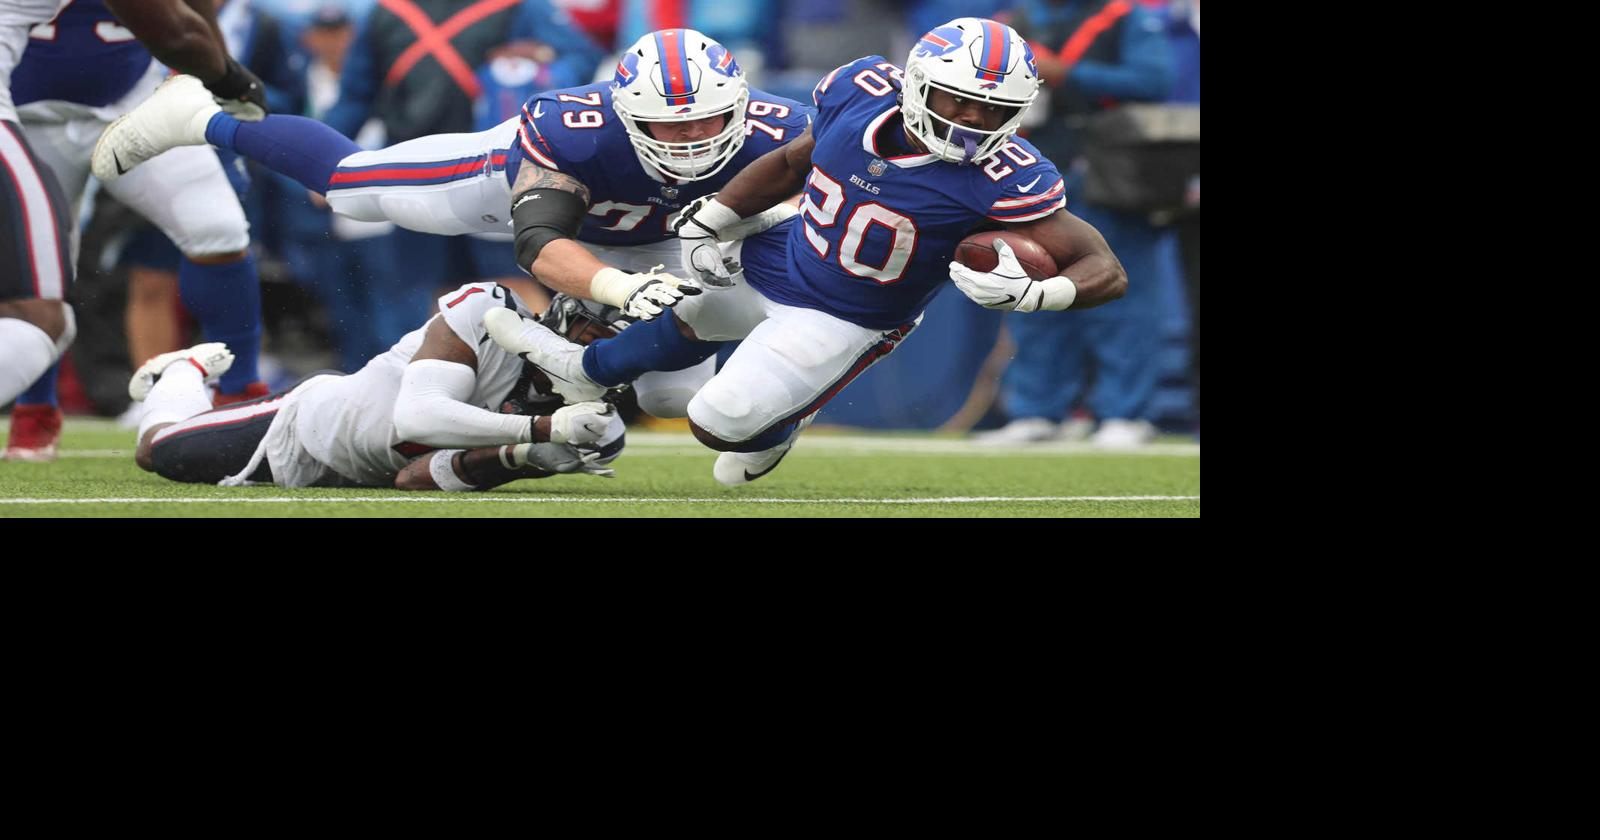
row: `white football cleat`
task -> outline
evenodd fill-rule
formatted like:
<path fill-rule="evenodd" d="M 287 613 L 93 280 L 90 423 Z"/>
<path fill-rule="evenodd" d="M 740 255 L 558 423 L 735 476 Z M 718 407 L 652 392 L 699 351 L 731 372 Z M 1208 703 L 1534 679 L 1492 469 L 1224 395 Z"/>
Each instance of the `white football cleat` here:
<path fill-rule="evenodd" d="M 510 309 L 494 308 L 485 313 L 483 322 L 489 335 L 502 349 L 534 364 L 546 373 L 554 391 L 571 404 L 598 400 L 610 389 L 593 381 L 583 369 L 582 358 L 585 347 L 568 341 L 536 321 L 524 318 Z"/>
<path fill-rule="evenodd" d="M 811 423 L 817 415 L 813 414 L 803 419 L 785 442 L 770 449 L 754 453 L 722 452 L 713 466 L 713 477 L 724 486 L 733 487 L 749 483 L 771 473 L 794 446 L 799 436 Z"/>
<path fill-rule="evenodd" d="M 212 116 L 221 111 L 210 92 L 198 78 L 180 74 L 162 83 L 151 96 L 138 106 L 109 125 L 97 141 L 91 156 L 92 172 L 104 183 L 110 183 L 144 162 L 174 147 L 186 145 L 206 145 L 205 130 Z"/>
<path fill-rule="evenodd" d="M 131 398 L 138 403 L 143 401 L 164 372 L 172 365 L 188 361 L 200 370 L 206 383 L 213 381 L 229 369 L 235 357 L 223 342 L 202 343 L 184 350 L 161 354 L 147 361 L 136 370 L 129 382 L 128 391 Z"/>

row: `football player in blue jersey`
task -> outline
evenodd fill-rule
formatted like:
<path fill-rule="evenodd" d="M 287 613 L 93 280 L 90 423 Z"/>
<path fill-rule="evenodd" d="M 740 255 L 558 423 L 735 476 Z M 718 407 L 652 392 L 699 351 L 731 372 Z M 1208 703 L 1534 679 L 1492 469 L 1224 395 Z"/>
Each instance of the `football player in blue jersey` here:
<path fill-rule="evenodd" d="M 266 105 L 261 81 L 229 56 L 218 33 L 213 0 L 0 0 L 0 147 L 0 293 L 0 354 L 7 362 L 0 371 L 0 405 L 17 398 L 4 457 L 11 460 L 54 460 L 62 419 L 56 403 L 56 360 L 72 338 L 71 309 L 61 303 L 73 275 L 76 206 L 87 178 L 89 146 L 107 122 L 142 99 L 164 70 L 151 57 L 203 79 L 207 95 L 240 115 L 259 119 Z M 196 197 L 196 182 L 205 182 L 208 172 L 161 162 L 142 184 L 129 183 L 116 195 L 168 231 L 189 254 L 217 264 L 194 270 L 184 297 L 209 334 L 228 339 L 245 351 L 222 390 L 246 391 L 255 380 L 255 349 L 248 348 L 250 335 L 259 336 L 259 306 L 242 306 L 243 292 L 257 289 L 254 267 L 244 263 L 245 218 L 214 155 L 206 156 L 222 197 L 198 196 L 200 204 L 174 200 L 179 193 Z M 11 207 L 23 228 L 13 237 Z"/>
<path fill-rule="evenodd" d="M 669 222 L 687 203 L 721 189 L 743 168 L 801 135 L 810 124 L 811 107 L 750 88 L 735 58 L 722 45 L 694 30 L 672 29 L 646 34 L 624 53 L 610 82 L 546 92 L 527 101 L 521 115 L 485 132 L 425 137 L 367 152 L 323 124 L 299 117 L 274 116 L 257 123 L 241 122 L 220 111 L 192 79 L 175 78 L 100 139 L 94 155 L 95 174 L 109 179 L 170 147 L 208 143 L 237 152 L 324 194 L 334 212 L 363 221 L 389 220 L 408 229 L 437 234 L 499 234 L 514 244 L 518 265 L 555 291 L 616 307 L 629 319 L 651 320 L 702 288 L 658 268 L 679 263 L 680 250 Z M 683 416 L 689 398 L 712 373 L 712 361 L 702 356 L 691 371 L 661 372 L 633 382 L 643 409 L 657 416 Z M 740 233 L 751 233 L 796 212 L 787 205 L 744 221 Z"/>
<path fill-rule="evenodd" d="M 685 209 L 678 226 L 684 269 L 713 289 L 676 307 L 672 324 L 645 325 L 584 349 L 509 311 L 485 316 L 491 337 L 546 370 L 567 399 L 582 399 L 649 369 L 681 367 L 716 351 L 718 342 L 742 338 L 743 342 L 687 408 L 696 438 L 720 452 L 714 477 L 729 486 L 751 482 L 774 469 L 819 408 L 910 333 L 946 277 L 984 307 L 1022 312 L 1096 306 L 1122 296 L 1128 278 L 1097 230 L 1064 210 L 1064 182 L 1056 167 L 1015 134 L 1040 85 L 1032 52 L 1014 30 L 991 20 L 961 17 L 921 37 L 904 70 L 875 55 L 830 72 L 813 91 L 818 110 L 814 127 L 791 143 L 748 166 L 717 195 Z M 951 261 L 957 243 L 983 226 L 1012 228 L 1047 248 L 1062 273 L 1037 283 L 1028 277 L 1009 247 L 998 241 L 999 265 L 988 273 Z M 804 186 L 800 217 L 741 241 L 738 226 Z"/>

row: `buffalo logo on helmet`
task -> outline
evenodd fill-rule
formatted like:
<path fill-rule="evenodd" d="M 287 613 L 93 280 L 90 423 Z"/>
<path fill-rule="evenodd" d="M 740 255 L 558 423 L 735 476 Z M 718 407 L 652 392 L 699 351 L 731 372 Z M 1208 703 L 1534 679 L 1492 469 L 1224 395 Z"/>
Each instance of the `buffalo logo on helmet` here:
<path fill-rule="evenodd" d="M 742 74 L 740 67 L 730 51 L 720 45 L 712 45 L 706 49 L 706 57 L 712 69 L 722 75 L 731 78 Z"/>
<path fill-rule="evenodd" d="M 636 53 L 630 52 L 622 57 L 617 66 L 614 79 L 616 86 L 626 87 L 637 77 L 639 57 Z"/>
<path fill-rule="evenodd" d="M 1029 74 L 1035 78 L 1039 77 L 1035 57 L 1030 45 L 1024 42 L 1024 58 Z"/>
<path fill-rule="evenodd" d="M 962 45 L 962 32 L 955 27 L 940 26 L 922 36 L 917 45 L 917 55 L 928 57 L 942 56 Z"/>

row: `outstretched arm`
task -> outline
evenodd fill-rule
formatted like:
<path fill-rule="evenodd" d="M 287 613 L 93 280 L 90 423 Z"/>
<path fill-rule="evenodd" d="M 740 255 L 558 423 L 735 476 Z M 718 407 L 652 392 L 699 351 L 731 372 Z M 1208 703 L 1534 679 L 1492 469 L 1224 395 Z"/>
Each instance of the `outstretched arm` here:
<path fill-rule="evenodd" d="M 524 159 L 512 189 L 512 213 L 517 264 L 552 289 L 618 308 L 630 318 L 651 320 L 687 295 L 699 294 L 701 289 L 668 273 L 631 274 L 606 265 L 576 240 L 591 201 L 588 186 L 571 176 Z"/>
<path fill-rule="evenodd" d="M 548 477 L 559 473 L 586 472 L 609 477 L 614 471 L 586 465 L 586 457 L 574 447 L 545 443 L 432 452 L 414 459 L 395 478 L 395 489 L 411 491 L 440 490 L 457 492 L 490 489 L 518 479 Z"/>
<path fill-rule="evenodd" d="M 226 53 L 216 27 L 214 5 L 202 0 L 183 2 L 169 0 L 105 0 L 107 6 L 118 18 L 150 51 L 158 60 L 182 72 L 195 76 L 208 83 L 221 78 L 226 69 Z"/>
<path fill-rule="evenodd" d="M 815 142 L 809 125 L 805 132 L 787 144 L 763 155 L 739 173 L 717 194 L 716 201 L 741 218 L 749 217 L 783 202 L 801 191 L 812 168 L 811 158 Z"/>

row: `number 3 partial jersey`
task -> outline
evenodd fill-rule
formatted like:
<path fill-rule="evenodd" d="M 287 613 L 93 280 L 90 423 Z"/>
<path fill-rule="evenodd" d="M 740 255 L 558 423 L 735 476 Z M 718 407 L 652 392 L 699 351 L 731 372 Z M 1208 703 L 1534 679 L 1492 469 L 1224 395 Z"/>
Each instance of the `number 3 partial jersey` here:
<path fill-rule="evenodd" d="M 771 236 L 754 237 L 744 245 L 746 276 L 761 293 L 781 303 L 822 310 L 852 323 L 875 329 L 891 329 L 914 321 L 946 280 L 955 246 L 985 220 L 1024 222 L 1042 218 L 1064 207 L 1064 185 L 1058 169 L 1025 140 L 1014 139 L 994 155 L 973 165 L 951 164 L 927 154 L 897 154 L 879 141 L 880 130 L 900 131 L 900 68 L 874 55 L 843 66 L 822 80 L 813 95 L 819 109 L 813 131 L 816 142 L 800 217 L 787 224 L 787 270 L 779 270 Z"/>
<path fill-rule="evenodd" d="M 656 243 L 670 238 L 669 217 L 698 197 L 721 190 L 731 178 L 761 155 L 780 147 L 799 136 L 809 124 L 812 109 L 797 102 L 751 88 L 746 113 L 746 141 L 726 167 L 710 178 L 687 183 L 644 168 L 612 103 L 611 82 L 540 93 L 524 104 L 517 144 L 522 160 L 575 177 L 590 190 L 592 204 L 577 240 L 603 246 L 629 246 Z"/>
<path fill-rule="evenodd" d="M 154 59 L 145 47 L 117 21 L 101 0 L 73 0 L 50 22 L 33 28 L 25 56 L 13 73 L 11 88 L 16 106 L 46 100 L 60 100 L 95 107 L 109 105 L 121 99 L 138 83 Z"/>

